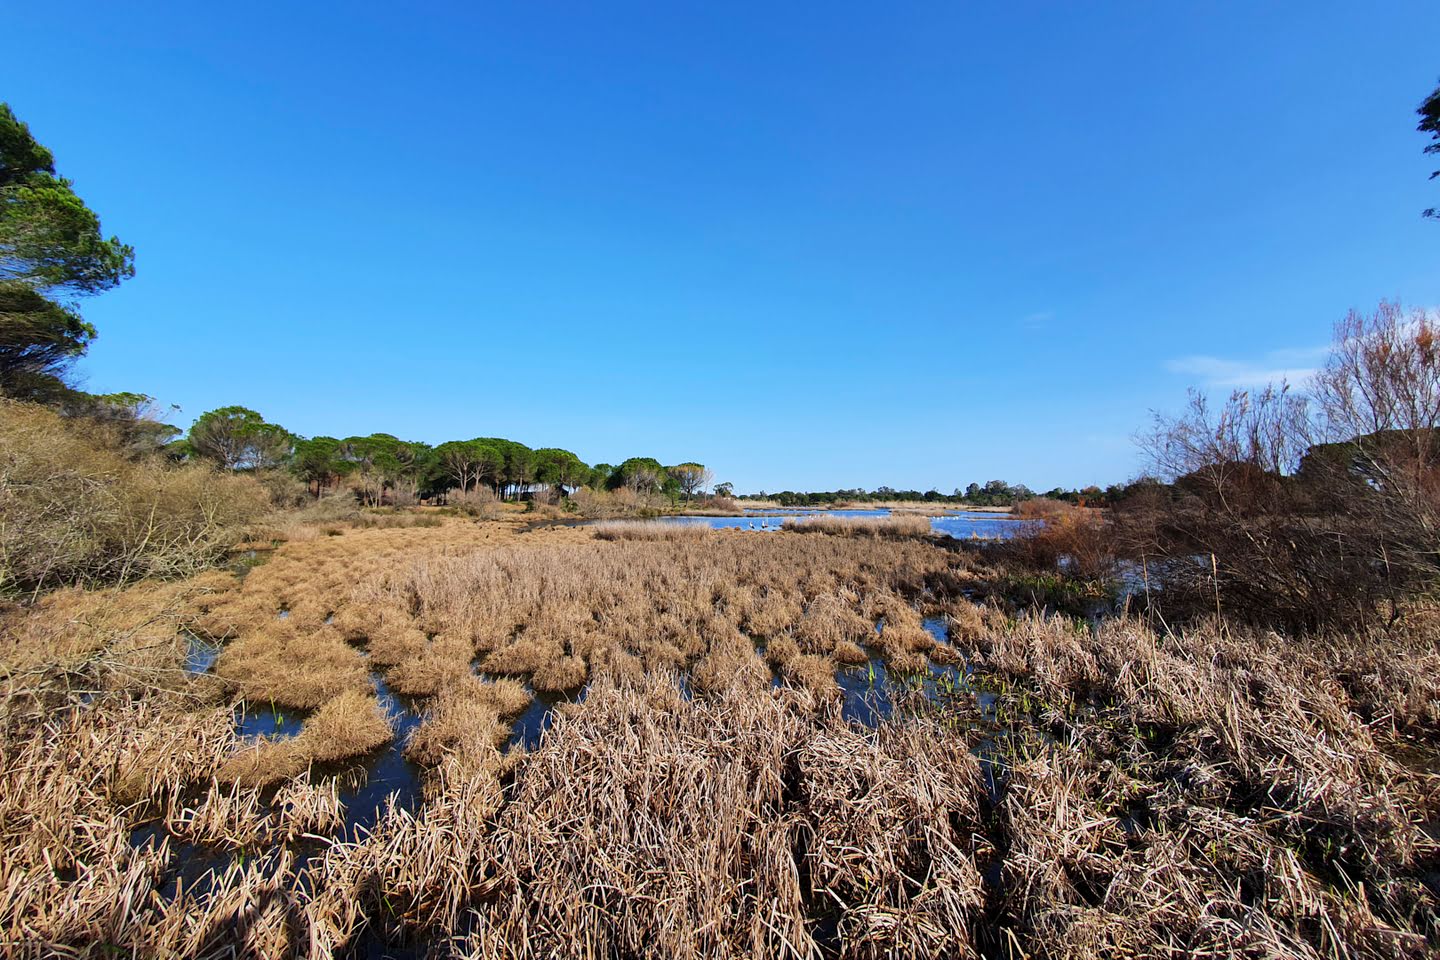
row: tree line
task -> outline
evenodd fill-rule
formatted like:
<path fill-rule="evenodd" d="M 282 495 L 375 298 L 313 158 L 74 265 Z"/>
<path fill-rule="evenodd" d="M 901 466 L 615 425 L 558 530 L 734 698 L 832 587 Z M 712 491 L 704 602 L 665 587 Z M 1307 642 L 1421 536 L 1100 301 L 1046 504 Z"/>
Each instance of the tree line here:
<path fill-rule="evenodd" d="M 839 503 L 911 502 L 991 507 L 1006 507 L 1037 497 L 1062 500 L 1079 505 L 1099 505 L 1126 495 L 1127 485 L 1116 484 L 1104 489 L 1094 486 L 1076 489 L 1055 488 L 1045 493 L 1036 493 L 1024 484 L 1011 484 L 1002 480 L 992 480 L 982 484 L 973 482 L 948 494 L 933 488 L 925 491 L 896 489 L 888 486 L 880 486 L 873 490 L 858 488 L 811 492 L 782 491 L 777 493 L 761 492 L 741 495 L 740 499 L 773 501 L 787 507 L 810 507 L 829 506 Z"/>
<path fill-rule="evenodd" d="M 102 232 L 100 220 L 56 169 L 54 158 L 6 103 L 0 102 L 0 398 L 41 403 L 68 417 L 105 422 L 128 453 L 139 455 L 162 449 L 174 459 L 209 461 L 233 473 L 289 470 L 308 484 L 315 497 L 349 484 L 365 502 L 373 504 L 407 498 L 443 498 L 452 491 L 486 490 L 499 499 L 514 499 L 544 488 L 562 496 L 583 486 L 691 499 L 705 489 L 712 476 L 702 464 L 691 462 L 665 466 L 652 457 L 634 457 L 617 464 L 587 465 L 568 449 L 532 448 L 516 441 L 494 437 L 452 441 L 433 446 L 380 433 L 346 438 L 296 436 L 248 408 L 233 405 L 204 413 L 183 439 L 152 398 L 140 393 L 91 394 L 74 387 L 71 377 L 75 361 L 86 353 L 98 332 L 80 313 L 80 301 L 118 285 L 134 275 L 134 248 Z"/>
<path fill-rule="evenodd" d="M 637 493 L 689 500 L 706 491 L 713 475 L 702 463 L 688 462 L 667 466 L 652 457 L 632 457 L 618 464 L 587 464 L 571 451 L 556 447 L 534 448 L 508 438 L 486 437 L 432 444 L 406 440 L 384 433 L 339 438 L 327 436 L 302 437 L 266 420 L 260 413 L 242 406 L 227 406 L 201 414 L 184 438 L 172 441 L 165 449 L 175 459 L 205 459 L 226 470 L 256 472 L 287 470 L 305 483 L 315 498 L 347 487 L 368 505 L 426 500 L 442 501 L 453 495 L 482 490 L 499 500 L 515 500 L 543 491 L 563 499 L 583 486 L 598 490 L 629 489 Z"/>

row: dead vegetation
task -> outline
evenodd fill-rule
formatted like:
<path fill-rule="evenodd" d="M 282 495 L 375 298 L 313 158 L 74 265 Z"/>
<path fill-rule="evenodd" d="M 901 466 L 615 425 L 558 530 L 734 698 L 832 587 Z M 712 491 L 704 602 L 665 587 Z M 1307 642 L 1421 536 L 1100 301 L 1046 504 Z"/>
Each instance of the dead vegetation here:
<path fill-rule="evenodd" d="M 192 575 L 220 558 L 246 525 L 259 517 L 269 506 L 264 491 L 250 479 L 224 475 L 206 466 L 173 467 L 157 457 L 127 457 L 106 425 L 68 421 L 47 408 L 0 399 L 0 580 L 0 596 L 77 584 L 93 585 Z"/>
<path fill-rule="evenodd" d="M 657 520 L 644 521 L 606 521 L 594 524 L 591 529 L 599 540 L 669 540 L 674 541 L 703 539 L 713 534 L 706 525 Z"/>
<path fill-rule="evenodd" d="M 894 514 L 883 516 L 867 517 L 838 516 L 823 514 L 785 519 L 782 525 L 784 530 L 805 533 L 818 533 L 846 537 L 892 537 L 896 538 L 927 537 L 931 535 L 932 529 L 928 517 L 909 514 Z"/>
<path fill-rule="evenodd" d="M 241 579 L 225 573 L 122 590 L 56 592 L 0 621 L 0 954 L 333 957 L 399 944 L 451 957 L 988 957 L 1235 956 L 1394 958 L 1430 956 L 1440 945 L 1435 893 L 1437 780 L 1403 759 L 1401 749 L 1435 743 L 1435 638 L 1417 630 L 1298 641 L 1210 624 L 1171 634 L 1128 619 L 1088 625 L 974 605 L 963 598 L 992 574 L 928 539 L 703 533 L 664 539 L 602 539 L 592 530 L 448 519 L 435 527 L 364 529 L 291 541 Z M 424 772 L 415 802 L 392 802 L 361 831 L 344 766 L 392 741 L 397 726 L 376 695 L 376 682 L 415 700 L 412 732 L 392 747 Z M 874 657 L 914 694 L 872 730 L 844 720 L 838 672 Z M 233 705 L 245 699 L 304 715 L 296 735 L 246 740 L 237 733 Z M 510 746 L 511 724 L 543 690 L 571 692 L 531 750 Z M 184 670 L 187 627 L 223 645 L 213 673 L 194 677 Z M 941 666 L 960 662 L 968 678 L 930 696 Z M 943 617 L 950 642 L 927 629 L 926 617 Z"/>
<path fill-rule="evenodd" d="M 389 741 L 392 736 L 392 727 L 375 697 L 356 690 L 346 690 L 329 699 L 304 721 L 299 733 L 295 737 L 264 739 L 229 757 L 219 768 L 216 775 L 222 782 L 261 786 L 300 776 L 316 764 L 323 764 L 365 754 Z"/>
<path fill-rule="evenodd" d="M 1424 820 L 1435 815 L 1435 780 L 1397 763 L 1356 711 L 1323 648 L 1313 652 L 1272 636 L 1235 637 L 1222 628 L 1159 636 L 1136 622 L 1110 622 L 1092 633 L 1058 619 L 1024 621 L 1018 629 L 979 636 L 970 662 L 994 674 L 1000 694 L 998 710 L 1029 737 L 1017 752 L 997 822 L 1005 848 L 1005 902 L 999 919 L 1014 936 L 1046 945 L 1044 956 L 1107 956 L 1144 950 L 1166 955 L 1217 955 L 1236 949 L 1255 955 L 1389 957 L 1426 955 L 1437 945 L 1437 901 L 1432 878 L 1440 856 Z"/>

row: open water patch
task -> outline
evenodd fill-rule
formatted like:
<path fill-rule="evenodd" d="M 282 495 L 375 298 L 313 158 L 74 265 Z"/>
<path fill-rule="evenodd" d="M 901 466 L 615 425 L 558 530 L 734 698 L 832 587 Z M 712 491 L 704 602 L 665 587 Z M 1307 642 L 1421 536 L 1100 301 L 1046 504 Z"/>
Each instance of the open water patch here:
<path fill-rule="evenodd" d="M 305 711 L 292 709 L 273 703 L 257 703 L 242 701 L 235 709 L 237 735 L 248 740 L 266 739 L 270 740 L 285 739 L 298 735 L 303 724 Z"/>
<path fill-rule="evenodd" d="M 969 711 L 972 706 L 978 722 L 989 727 L 996 719 L 996 694 L 975 687 L 969 665 L 927 661 L 926 670 L 902 673 L 891 670 L 879 648 L 869 644 L 860 644 L 867 656 L 867 662 L 837 671 L 836 679 L 842 691 L 842 715 L 846 720 L 873 728 L 892 718 L 898 710 L 920 704 L 927 708 L 961 704 Z M 938 642 L 949 645 L 948 622 L 943 618 L 926 618 L 922 625 Z M 883 619 L 876 624 L 877 635 L 883 632 Z"/>
<path fill-rule="evenodd" d="M 233 552 L 229 556 L 229 568 L 237 577 L 243 579 L 255 567 L 268 562 L 273 554 L 273 550 L 247 549 Z"/>
<path fill-rule="evenodd" d="M 534 750 L 539 746 L 545 733 L 550 727 L 555 709 L 562 704 L 583 702 L 589 684 L 566 691 L 536 691 L 526 682 L 526 689 L 532 696 L 531 704 L 513 721 L 510 737 L 507 742 L 507 750 L 521 745 L 527 750 Z"/>
<path fill-rule="evenodd" d="M 188 675 L 196 676 L 208 673 L 218 658 L 222 649 L 220 644 L 203 638 L 192 632 L 187 631 L 185 636 L 187 643 L 187 651 L 184 668 Z"/>
<path fill-rule="evenodd" d="M 412 811 L 418 807 L 422 791 L 422 770 L 405 757 L 404 750 L 411 734 L 422 720 L 416 699 L 394 693 L 380 674 L 371 674 L 377 699 L 390 721 L 394 735 L 392 740 L 361 760 L 340 776 L 340 797 L 346 808 L 345 827 L 352 836 L 372 830 L 391 797 L 397 807 Z"/>
<path fill-rule="evenodd" d="M 821 516 L 841 518 L 876 518 L 892 516 L 890 509 L 818 510 L 791 509 L 780 510 L 752 511 L 742 515 L 726 516 L 685 515 L 664 517 L 649 521 L 642 521 L 704 526 L 714 529 L 733 529 L 760 532 L 779 532 L 786 520 Z M 1040 522 L 991 513 L 962 513 L 928 516 L 932 532 L 957 539 L 968 540 L 992 540 L 1013 537 Z"/>

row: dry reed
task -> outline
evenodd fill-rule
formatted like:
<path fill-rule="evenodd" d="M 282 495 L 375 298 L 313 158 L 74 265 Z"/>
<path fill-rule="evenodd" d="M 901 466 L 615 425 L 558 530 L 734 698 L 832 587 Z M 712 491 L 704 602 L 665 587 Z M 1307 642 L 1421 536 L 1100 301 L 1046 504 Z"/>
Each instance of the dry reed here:
<path fill-rule="evenodd" d="M 1392 755 L 1401 735 L 1422 740 L 1435 734 L 1434 638 L 1391 634 L 1301 643 L 1216 625 L 1163 634 L 1131 619 L 1091 626 L 976 607 L 961 595 L 985 571 L 923 539 L 710 535 L 654 540 L 599 540 L 592 531 L 448 520 L 438 527 L 361 530 L 289 543 L 245 577 L 51 596 L 0 621 L 0 954 L 334 957 L 393 942 L 471 957 L 1069 957 L 1149 956 L 1424 957 L 1440 946 L 1433 878 L 1440 856 L 1424 825 L 1436 812 L 1436 782 Z M 372 671 L 424 701 L 404 753 L 426 771 L 422 800 L 388 805 L 369 830 L 347 832 L 343 782 L 330 766 L 389 741 L 393 731 L 370 687 Z M 964 657 L 972 685 L 940 703 L 911 705 L 869 731 L 842 719 L 835 669 L 875 653 L 896 674 Z M 237 734 L 225 694 L 314 708 L 295 737 L 246 743 Z M 533 750 L 504 749 L 510 722 L 531 700 L 522 678 L 536 688 L 585 689 L 584 699 L 560 708 Z M 186 675 L 181 629 L 190 623 L 226 644 L 213 678 Z M 929 634 L 923 617 L 945 613 L 955 648 Z"/>
<path fill-rule="evenodd" d="M 892 515 L 872 517 L 851 517 L 820 514 L 811 516 L 785 519 L 782 526 L 784 530 L 805 533 L 818 533 L 848 537 L 890 537 L 901 538 L 928 537 L 933 533 L 928 517 L 911 515 Z"/>

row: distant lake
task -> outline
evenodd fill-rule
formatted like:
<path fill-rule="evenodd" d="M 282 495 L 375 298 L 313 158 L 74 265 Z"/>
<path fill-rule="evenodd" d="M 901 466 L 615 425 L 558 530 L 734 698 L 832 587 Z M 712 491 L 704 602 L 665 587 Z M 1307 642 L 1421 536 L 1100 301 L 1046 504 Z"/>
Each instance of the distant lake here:
<path fill-rule="evenodd" d="M 883 517 L 891 514 L 890 509 L 843 509 L 831 510 L 781 509 L 767 508 L 751 510 L 740 516 L 677 516 L 661 518 L 662 522 L 705 525 L 713 529 L 741 529 L 761 531 L 780 530 L 785 519 L 820 515 L 840 517 Z M 1004 538 L 1012 536 L 1026 528 L 1028 521 L 1014 519 L 1004 515 L 979 513 L 962 513 L 928 517 L 934 532 L 965 540 L 972 536 L 984 538 Z"/>

